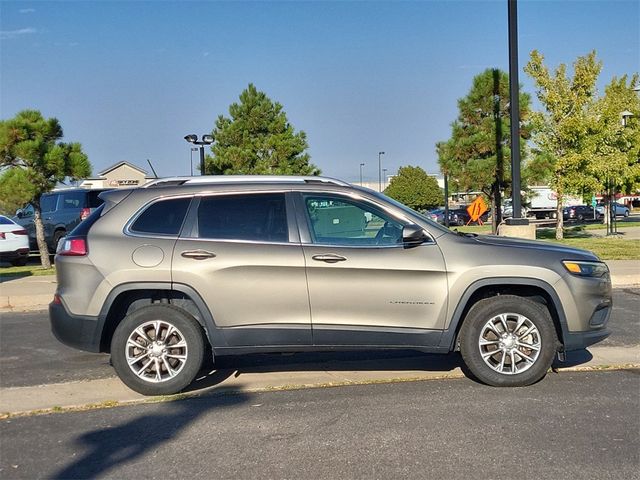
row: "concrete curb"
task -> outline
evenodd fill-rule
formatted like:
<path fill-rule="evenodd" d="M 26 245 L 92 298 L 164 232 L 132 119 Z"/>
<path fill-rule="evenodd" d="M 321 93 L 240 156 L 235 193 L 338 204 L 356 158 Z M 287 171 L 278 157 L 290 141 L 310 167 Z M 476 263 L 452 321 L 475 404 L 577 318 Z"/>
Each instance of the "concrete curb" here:
<path fill-rule="evenodd" d="M 217 371 L 199 381 L 200 388 L 184 394 L 162 397 L 145 397 L 130 390 L 117 378 L 112 378 L 33 386 L 6 388 L 0 389 L 0 418 L 8 416 L 110 407 L 127 404 L 157 402 L 211 394 L 247 392 L 261 392 L 307 388 L 317 388 L 369 384 L 432 380 L 450 378 L 463 378 L 464 374 L 458 366 L 443 370 L 374 370 L 276 371 L 243 373 L 233 370 Z M 560 367 L 558 371 L 593 370 L 631 368 L 640 368 L 640 347 L 594 347 L 590 349 L 591 359 L 578 364 L 569 364 L 565 367 Z M 199 386 L 196 380 L 195 387 Z"/>
<path fill-rule="evenodd" d="M 53 297 L 53 293 L 51 294 L 42 294 L 27 296 L 16 295 L 14 296 L 0 296 L 0 312 L 16 312 L 29 311 L 46 310 Z"/>

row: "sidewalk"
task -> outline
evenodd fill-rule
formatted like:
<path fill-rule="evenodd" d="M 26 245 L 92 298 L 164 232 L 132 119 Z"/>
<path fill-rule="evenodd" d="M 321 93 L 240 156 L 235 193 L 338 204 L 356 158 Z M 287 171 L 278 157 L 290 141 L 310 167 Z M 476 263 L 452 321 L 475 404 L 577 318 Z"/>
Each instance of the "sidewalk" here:
<path fill-rule="evenodd" d="M 245 368 L 218 370 L 199 380 L 189 387 L 190 392 L 174 397 L 160 397 L 167 399 L 210 394 L 288 390 L 303 388 L 318 388 L 379 383 L 390 383 L 464 377 L 457 354 L 445 355 L 425 355 L 423 364 L 415 364 L 416 370 L 398 369 L 405 365 L 402 359 L 362 360 L 342 363 L 340 370 L 325 370 L 316 365 L 306 363 L 303 371 L 293 359 L 291 364 L 284 363 L 276 368 Z M 101 408 L 125 404 L 158 401 L 158 397 L 145 397 L 127 388 L 119 379 L 115 378 L 101 379 L 24 387 L 0 388 L 0 415 L 28 413 L 74 409 Z M 570 363 L 559 365 L 559 371 L 615 369 L 640 367 L 640 350 L 636 347 L 596 347 L 588 351 L 574 352 L 569 358 Z"/>
<path fill-rule="evenodd" d="M 0 312 L 44 310 L 48 308 L 48 304 L 52 301 L 56 286 L 56 279 L 54 275 L 46 276 L 25 277 L 5 280 L 0 283 Z M 606 262 L 610 269 L 614 288 L 629 287 L 640 287 L 640 260 L 611 260 Z"/>

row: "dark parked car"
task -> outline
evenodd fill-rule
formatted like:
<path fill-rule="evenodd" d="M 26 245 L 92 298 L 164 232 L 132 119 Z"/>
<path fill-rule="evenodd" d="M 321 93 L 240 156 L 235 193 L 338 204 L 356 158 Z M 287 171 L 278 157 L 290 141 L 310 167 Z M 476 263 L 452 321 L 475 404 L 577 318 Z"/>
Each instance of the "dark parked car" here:
<path fill-rule="evenodd" d="M 449 209 L 449 224 L 452 226 L 463 226 L 469 223 L 471 219 L 470 215 L 467 211 L 467 207 L 461 207 L 463 208 Z M 479 219 L 484 223 L 488 222 L 489 212 L 490 211 L 486 211 Z"/>
<path fill-rule="evenodd" d="M 50 252 L 54 252 L 60 239 L 72 230 L 94 210 L 104 202 L 97 196 L 107 189 L 90 189 L 74 188 L 49 192 L 42 195 L 40 200 L 45 239 Z M 29 237 L 29 245 L 32 250 L 38 250 L 37 245 L 34 220 L 34 207 L 29 204 L 23 208 L 17 211 L 13 221 L 22 226 L 27 230 Z"/>
<path fill-rule="evenodd" d="M 446 210 L 438 208 L 440 209 L 435 209 L 430 211 L 427 213 L 427 217 L 431 219 L 433 221 L 440 224 L 444 224 L 444 219 L 445 211 Z"/>
<path fill-rule="evenodd" d="M 563 208 L 563 220 L 575 220 L 579 221 L 590 220 L 594 220 L 594 210 L 592 206 L 588 205 L 577 205 L 575 206 L 568 206 Z M 596 212 L 596 217 L 600 216 Z"/>

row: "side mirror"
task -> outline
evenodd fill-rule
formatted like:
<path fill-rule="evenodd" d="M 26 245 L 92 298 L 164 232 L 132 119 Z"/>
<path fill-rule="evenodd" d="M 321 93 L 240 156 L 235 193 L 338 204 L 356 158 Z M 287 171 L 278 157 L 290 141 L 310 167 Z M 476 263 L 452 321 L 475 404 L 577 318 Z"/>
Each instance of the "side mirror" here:
<path fill-rule="evenodd" d="M 16 217 L 21 219 L 22 217 L 23 219 L 24 213 L 22 209 L 18 209 L 16 212 Z"/>
<path fill-rule="evenodd" d="M 410 248 L 421 245 L 430 239 L 430 238 L 427 234 L 422 227 L 414 224 L 404 225 L 402 232 L 402 238 L 405 248 Z"/>

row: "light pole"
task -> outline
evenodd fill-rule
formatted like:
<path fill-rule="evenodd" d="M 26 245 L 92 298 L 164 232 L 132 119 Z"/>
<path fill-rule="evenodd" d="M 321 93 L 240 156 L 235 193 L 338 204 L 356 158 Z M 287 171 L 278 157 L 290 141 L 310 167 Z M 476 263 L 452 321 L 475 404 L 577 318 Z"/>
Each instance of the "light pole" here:
<path fill-rule="evenodd" d="M 360 185 L 362 188 L 363 184 L 363 168 L 365 165 L 365 163 L 360 163 Z"/>
<path fill-rule="evenodd" d="M 387 179 L 387 169 L 385 168 L 383 168 L 383 190 L 386 189 Z"/>
<path fill-rule="evenodd" d="M 214 137 L 209 134 L 203 134 L 199 142 L 197 135 L 193 134 L 189 134 L 184 137 L 186 141 L 194 145 L 198 145 L 200 153 L 200 165 L 201 175 L 205 175 L 205 161 L 204 146 L 212 144 L 214 141 Z"/>
<path fill-rule="evenodd" d="M 386 153 L 383 151 L 379 151 L 381 152 L 378 152 L 379 174 L 379 190 L 381 193 L 382 189 L 382 174 L 381 159 L 381 155 L 383 155 Z"/>
<path fill-rule="evenodd" d="M 196 147 L 191 147 L 190 150 L 190 176 L 193 176 L 193 152 L 198 150 L 198 148 Z"/>

